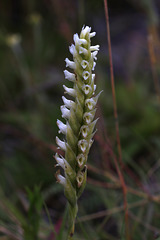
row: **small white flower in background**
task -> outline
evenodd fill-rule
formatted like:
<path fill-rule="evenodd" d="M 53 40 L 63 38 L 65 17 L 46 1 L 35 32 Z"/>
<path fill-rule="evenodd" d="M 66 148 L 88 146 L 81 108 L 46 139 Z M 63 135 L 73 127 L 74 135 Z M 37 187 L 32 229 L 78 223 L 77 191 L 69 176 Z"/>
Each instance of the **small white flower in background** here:
<path fill-rule="evenodd" d="M 74 232 L 74 224 L 78 209 L 77 205 L 77 201 L 84 189 L 86 182 L 87 169 L 86 164 L 88 156 L 89 150 L 93 142 L 93 136 L 95 132 L 94 130 L 97 120 L 94 120 L 96 109 L 95 107 L 99 96 L 101 92 L 96 96 L 94 96 L 96 88 L 95 83 L 94 85 L 95 75 L 93 72 L 96 66 L 97 54 L 99 50 L 99 45 L 91 46 L 90 38 L 94 37 L 97 33 L 91 31 L 90 27 L 87 26 L 82 28 L 80 35 L 79 37 L 77 33 L 73 37 L 75 45 L 73 44 L 68 48 L 73 57 L 73 62 L 67 58 L 65 59 L 66 67 L 71 69 L 71 72 L 67 70 L 64 70 L 64 78 L 74 83 L 72 88 L 63 85 L 66 94 L 70 96 L 72 100 L 68 99 L 63 96 L 62 99 L 64 104 L 61 108 L 62 116 L 66 122 L 66 124 L 59 120 L 56 121 L 59 129 L 59 133 L 64 134 L 63 141 L 56 137 L 57 146 L 65 152 L 65 157 L 59 156 L 56 152 L 55 158 L 57 165 L 64 169 L 64 176 L 61 175 L 59 170 L 56 174 L 57 181 L 64 186 L 64 192 L 69 204 L 70 212 L 69 233 L 71 237 Z"/>

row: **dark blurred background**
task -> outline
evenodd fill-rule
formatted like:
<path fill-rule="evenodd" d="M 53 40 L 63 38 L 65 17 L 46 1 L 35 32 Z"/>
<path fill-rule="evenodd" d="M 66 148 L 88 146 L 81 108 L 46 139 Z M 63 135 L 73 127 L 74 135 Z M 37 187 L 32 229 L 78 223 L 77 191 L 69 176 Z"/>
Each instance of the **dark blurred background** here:
<path fill-rule="evenodd" d="M 96 36 L 93 40 L 93 45 L 100 44 L 100 49 L 96 69 L 96 82 L 98 90 L 104 89 L 99 101 L 97 114 L 100 118 L 97 126 L 98 130 L 89 158 L 89 165 L 94 166 L 100 170 L 110 171 L 117 175 L 109 153 L 105 151 L 99 140 L 105 141 L 106 136 L 110 143 L 113 151 L 117 154 L 115 125 L 110 78 L 107 36 L 104 9 L 104 4 L 102 0 L 38 0 L 0 0 L 0 7 L 0 228 L 1 236 L 7 235 L 9 239 L 22 239 L 22 233 L 18 229 L 24 229 L 18 214 L 20 214 L 31 223 L 28 213 L 29 206 L 33 205 L 36 210 L 38 201 L 36 197 L 41 195 L 46 205 L 53 225 L 59 230 L 61 224 L 66 202 L 63 192 L 63 188 L 57 184 L 54 175 L 56 170 L 54 166 L 56 161 L 52 157 L 56 152 L 55 138 L 58 131 L 55 120 L 61 119 L 60 107 L 62 100 L 64 79 L 63 72 L 65 65 L 64 59 L 67 57 L 71 58 L 68 47 L 73 41 L 73 34 L 80 31 L 84 24 L 92 27 L 92 31 L 96 31 Z M 114 1 L 108 0 L 113 61 L 122 153 L 122 160 L 132 174 L 125 169 L 125 176 L 127 183 L 137 188 L 141 184 L 142 188 L 147 190 L 150 194 L 158 193 L 160 189 L 159 184 L 160 176 L 159 172 L 160 158 L 160 90 L 159 86 L 160 72 L 160 49 L 159 32 L 160 0 L 132 0 Z M 88 184 L 84 194 L 80 200 L 80 216 L 119 205 L 122 201 L 122 193 L 111 188 L 108 192 L 103 188 L 94 186 L 93 180 L 109 181 L 102 174 L 96 175 L 92 168 L 88 170 Z M 88 238 L 80 234 L 78 239 L 92 239 L 91 236 L 95 235 L 92 224 L 97 223 L 96 239 L 119 239 L 121 226 L 118 222 L 122 217 L 119 215 L 114 218 L 109 218 L 102 224 L 101 219 L 94 222 L 87 223 L 83 230 L 88 233 Z M 55 239 L 53 232 L 48 226 L 49 222 L 45 208 L 40 203 L 39 212 L 39 222 L 45 222 L 46 229 L 40 228 L 40 239 Z M 141 228 L 137 224 L 133 230 L 137 237 L 132 239 L 155 239 L 153 231 Z M 157 208 L 147 207 L 151 212 L 148 224 L 154 223 L 159 229 L 158 215 L 154 213 L 159 208 L 159 204 Z M 145 219 L 145 207 L 141 214 L 139 219 Z M 129 202 L 135 202 L 134 196 L 128 196 Z M 13 215 L 18 221 L 14 221 Z M 138 208 L 136 213 L 140 214 Z"/>

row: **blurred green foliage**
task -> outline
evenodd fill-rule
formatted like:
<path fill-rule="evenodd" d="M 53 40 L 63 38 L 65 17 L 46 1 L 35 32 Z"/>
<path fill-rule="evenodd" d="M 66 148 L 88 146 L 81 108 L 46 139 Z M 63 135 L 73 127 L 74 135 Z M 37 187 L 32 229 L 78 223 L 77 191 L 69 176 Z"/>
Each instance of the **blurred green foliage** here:
<path fill-rule="evenodd" d="M 27 215 L 27 223 L 23 226 L 24 230 L 24 238 L 25 240 L 29 239 L 34 240 L 38 239 L 38 234 L 40 221 L 41 217 L 41 213 L 43 202 L 42 195 L 41 197 L 40 187 L 35 186 L 34 190 L 32 192 L 28 187 L 27 190 L 29 202 L 29 207 Z"/>

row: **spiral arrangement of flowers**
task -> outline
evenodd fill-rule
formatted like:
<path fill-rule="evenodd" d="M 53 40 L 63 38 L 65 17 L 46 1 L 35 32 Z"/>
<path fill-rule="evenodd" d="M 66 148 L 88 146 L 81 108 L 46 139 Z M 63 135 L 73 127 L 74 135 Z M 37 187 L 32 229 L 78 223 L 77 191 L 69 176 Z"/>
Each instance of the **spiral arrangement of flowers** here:
<path fill-rule="evenodd" d="M 69 203 L 70 220 L 69 227 L 69 236 L 71 237 L 74 232 L 74 224 L 78 209 L 77 205 L 77 201 L 84 189 L 86 183 L 87 169 L 86 165 L 89 151 L 93 141 L 93 137 L 95 133 L 95 125 L 98 119 L 94 120 L 96 109 L 96 103 L 101 92 L 97 95 L 95 95 L 96 86 L 94 82 L 95 78 L 95 74 L 93 72 L 96 65 L 97 55 L 99 49 L 99 45 L 91 46 L 91 38 L 95 36 L 96 32 L 91 32 L 91 28 L 87 26 L 82 28 L 80 35 L 76 34 L 73 37 L 75 45 L 73 43 L 69 48 L 70 52 L 73 56 L 73 61 L 71 61 L 67 58 L 65 59 L 66 67 L 70 68 L 72 72 L 64 70 L 65 79 L 73 82 L 73 89 L 63 85 L 65 91 L 72 99 L 68 99 L 62 95 L 63 104 L 61 107 L 62 116 L 65 120 L 66 124 L 59 120 L 56 121 L 59 129 L 59 133 L 66 135 L 63 141 L 56 137 L 56 142 L 60 149 L 65 152 L 65 157 L 61 156 L 56 153 L 55 158 L 58 166 L 62 167 L 64 171 L 64 176 L 62 176 L 58 170 L 56 174 L 57 181 L 64 186 L 64 193 Z"/>

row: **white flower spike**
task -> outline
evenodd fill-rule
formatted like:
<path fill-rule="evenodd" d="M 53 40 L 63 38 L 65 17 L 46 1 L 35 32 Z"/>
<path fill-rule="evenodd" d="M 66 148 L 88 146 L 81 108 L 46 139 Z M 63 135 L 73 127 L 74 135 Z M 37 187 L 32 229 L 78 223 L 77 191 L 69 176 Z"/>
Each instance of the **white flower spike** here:
<path fill-rule="evenodd" d="M 65 104 L 61 106 L 62 117 L 66 120 L 66 124 L 59 120 L 56 121 L 59 129 L 59 133 L 64 134 L 65 140 L 63 141 L 56 137 L 56 141 L 59 148 L 65 152 L 65 158 L 56 154 L 55 157 L 57 164 L 55 165 L 63 168 L 64 173 L 64 177 L 58 172 L 56 175 L 57 181 L 64 186 L 64 192 L 69 204 L 70 219 L 69 226 L 69 236 L 73 236 L 75 220 L 77 213 L 77 200 L 83 192 L 86 183 L 87 171 L 87 167 L 86 165 L 89 151 L 93 141 L 93 137 L 96 131 L 94 130 L 97 120 L 94 119 L 97 101 L 100 93 L 95 96 L 96 85 L 95 84 L 95 75 L 93 72 L 96 65 L 97 56 L 99 49 L 99 45 L 91 46 L 91 38 L 95 36 L 96 32 L 91 32 L 91 27 L 83 26 L 80 35 L 74 33 L 73 39 L 75 44 L 73 44 L 68 48 L 73 57 L 73 62 L 67 58 L 65 59 L 66 67 L 69 67 L 72 71 L 64 70 L 64 74 L 65 78 L 73 83 L 73 87 L 69 88 L 63 85 L 65 92 L 73 99 L 71 100 L 62 96 L 63 103 Z"/>

